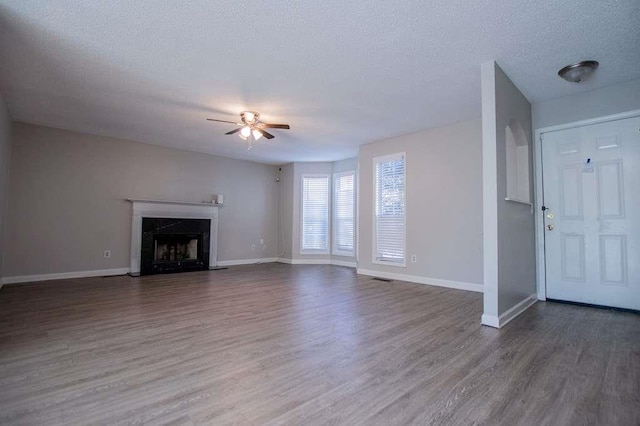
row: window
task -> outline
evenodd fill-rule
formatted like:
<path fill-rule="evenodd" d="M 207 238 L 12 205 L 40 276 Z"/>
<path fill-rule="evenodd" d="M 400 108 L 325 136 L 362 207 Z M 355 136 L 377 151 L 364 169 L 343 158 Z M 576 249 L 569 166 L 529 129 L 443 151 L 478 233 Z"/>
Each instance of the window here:
<path fill-rule="evenodd" d="M 405 244 L 406 234 L 405 197 L 405 153 L 400 153 L 388 156 L 374 158 L 375 214 L 374 231 L 375 235 L 374 254 L 373 262 L 400 266 L 405 266 Z"/>
<path fill-rule="evenodd" d="M 354 219 L 355 215 L 355 174 L 354 170 L 334 175 L 333 221 L 333 255 L 354 256 L 355 234 L 355 223 Z"/>
<path fill-rule="evenodd" d="M 302 175 L 302 219 L 301 252 L 328 253 L 329 227 L 329 175 Z"/>

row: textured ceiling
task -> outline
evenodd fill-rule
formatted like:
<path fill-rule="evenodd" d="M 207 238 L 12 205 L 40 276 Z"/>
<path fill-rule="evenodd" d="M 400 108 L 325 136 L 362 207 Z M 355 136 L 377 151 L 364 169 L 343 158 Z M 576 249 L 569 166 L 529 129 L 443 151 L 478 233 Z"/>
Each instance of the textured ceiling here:
<path fill-rule="evenodd" d="M 355 156 L 360 144 L 480 116 L 480 63 L 494 58 L 533 103 L 640 77 L 640 2 L 636 0 L 605 1 L 601 0 L 508 0 L 362 1 L 326 0 L 321 2 L 288 0 L 254 1 L 172 1 L 0 0 L 0 87 L 14 120 L 275 164 L 293 161 L 327 161 Z M 235 120 L 240 110 L 258 110 L 266 121 L 290 123 L 292 130 L 273 130 L 276 138 L 248 152 L 237 136 L 222 135 L 234 126 L 204 121 L 208 117 Z M 592 80 L 580 85 L 570 85 L 555 76 L 561 66 L 583 59 L 598 59 L 602 65 Z"/>

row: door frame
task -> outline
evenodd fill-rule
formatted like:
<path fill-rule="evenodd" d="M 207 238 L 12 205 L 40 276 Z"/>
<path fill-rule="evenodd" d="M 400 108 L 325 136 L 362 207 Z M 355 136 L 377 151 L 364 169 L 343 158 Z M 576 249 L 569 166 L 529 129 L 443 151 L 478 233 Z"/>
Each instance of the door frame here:
<path fill-rule="evenodd" d="M 535 223 L 536 261 L 537 274 L 536 279 L 537 296 L 539 300 L 546 301 L 546 275 L 545 252 L 544 214 L 540 210 L 543 205 L 543 184 L 542 175 L 543 171 L 542 156 L 542 138 L 544 134 L 564 130 L 632 118 L 640 116 L 640 110 L 633 110 L 631 111 L 584 120 L 577 121 L 535 129 L 534 134 L 533 153 L 534 159 L 533 170 L 535 183 L 534 200 Z"/>

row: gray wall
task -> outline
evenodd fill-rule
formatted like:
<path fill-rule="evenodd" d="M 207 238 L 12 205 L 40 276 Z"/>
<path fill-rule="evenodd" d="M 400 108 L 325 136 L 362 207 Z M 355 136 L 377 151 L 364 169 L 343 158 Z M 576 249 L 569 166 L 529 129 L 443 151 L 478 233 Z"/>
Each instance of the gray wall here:
<path fill-rule="evenodd" d="M 273 257 L 277 256 L 278 185 L 275 181 L 277 167 L 215 156 L 165 148 L 123 140 L 102 137 L 25 124 L 15 123 L 9 195 L 8 224 L 4 247 L 5 276 L 16 276 L 129 267 L 131 205 L 124 198 L 138 198 L 193 201 L 211 200 L 213 194 L 225 194 L 225 205 L 220 209 L 218 260 L 236 260 Z M 112 249 L 112 259 L 103 259 L 103 250 Z M 263 237 L 268 248 L 264 251 L 258 241 Z M 256 244 L 256 251 L 251 251 L 251 244 Z"/>
<path fill-rule="evenodd" d="M 534 219 L 531 206 L 523 204 L 504 201 L 507 195 L 506 148 L 506 126 L 514 119 L 521 125 L 529 147 L 529 171 L 530 191 L 532 195 L 532 149 L 531 136 L 532 130 L 531 107 L 528 101 L 494 61 L 482 65 L 483 151 L 483 165 L 484 248 L 484 279 L 485 291 L 484 295 L 485 315 L 497 317 L 536 292 L 535 236 L 534 231 Z"/>
<path fill-rule="evenodd" d="M 11 152 L 11 143 L 12 125 L 11 120 L 7 106 L 0 92 L 0 248 L 2 247 L 4 235 L 6 213 L 8 206 L 8 185 L 10 164 Z M 0 255 L 0 279 L 4 276 L 4 271 L 2 257 Z M 2 285 L 0 280 L 0 287 Z"/>
<path fill-rule="evenodd" d="M 361 146 L 359 157 L 359 245 L 358 268 L 389 273 L 405 274 L 425 278 L 431 278 L 475 284 L 482 284 L 483 275 L 482 264 L 482 164 L 480 160 L 482 151 L 481 121 L 477 119 L 385 140 Z M 374 213 L 373 158 L 406 151 L 407 267 L 398 267 L 373 264 L 373 217 Z M 418 262 L 412 264 L 411 257 L 415 253 Z"/>
<path fill-rule="evenodd" d="M 279 243 L 278 257 L 285 259 L 292 259 L 293 219 L 294 176 L 294 163 L 281 166 L 282 170 L 280 174 L 281 180 L 279 184 L 279 192 L 280 196 L 279 203 L 279 228 L 278 239 Z"/>
<path fill-rule="evenodd" d="M 532 108 L 534 129 L 599 117 L 640 109 L 640 79 L 577 94 L 534 104 Z"/>

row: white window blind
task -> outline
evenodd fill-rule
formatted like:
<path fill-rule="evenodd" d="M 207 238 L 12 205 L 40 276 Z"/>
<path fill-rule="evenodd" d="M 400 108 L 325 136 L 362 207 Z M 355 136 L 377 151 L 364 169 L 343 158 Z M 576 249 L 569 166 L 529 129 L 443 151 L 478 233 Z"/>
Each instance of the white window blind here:
<path fill-rule="evenodd" d="M 354 256 L 355 228 L 355 174 L 354 170 L 334 175 L 333 222 L 333 254 L 350 256 Z"/>
<path fill-rule="evenodd" d="M 301 251 L 319 251 L 328 252 L 329 228 L 329 175 L 302 175 L 302 222 Z"/>
<path fill-rule="evenodd" d="M 392 263 L 405 265 L 406 218 L 405 205 L 405 153 L 388 156 L 374 158 L 375 178 L 375 236 L 376 240 L 374 262 Z"/>

